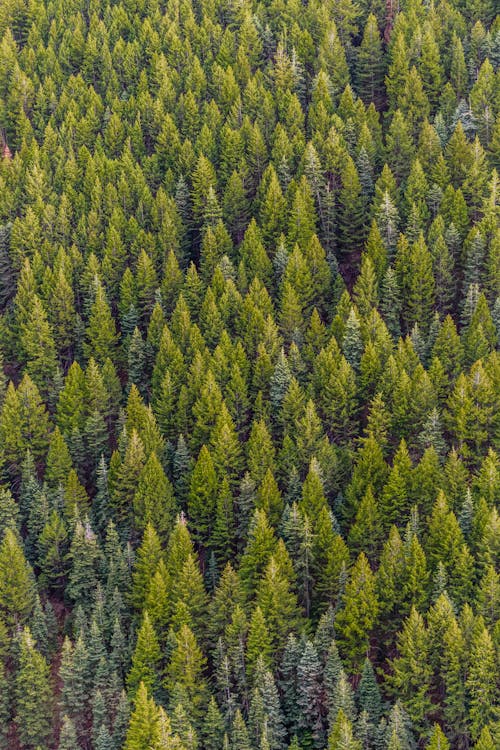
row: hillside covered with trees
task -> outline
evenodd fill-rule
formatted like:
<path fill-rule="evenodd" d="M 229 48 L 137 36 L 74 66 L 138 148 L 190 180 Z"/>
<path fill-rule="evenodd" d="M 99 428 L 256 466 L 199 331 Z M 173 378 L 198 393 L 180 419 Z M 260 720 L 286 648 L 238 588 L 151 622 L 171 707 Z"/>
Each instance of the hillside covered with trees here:
<path fill-rule="evenodd" d="M 500 746 L 500 521 L 500 16 L 493 0 L 0 0 L 0 750 L 494 750 Z"/>

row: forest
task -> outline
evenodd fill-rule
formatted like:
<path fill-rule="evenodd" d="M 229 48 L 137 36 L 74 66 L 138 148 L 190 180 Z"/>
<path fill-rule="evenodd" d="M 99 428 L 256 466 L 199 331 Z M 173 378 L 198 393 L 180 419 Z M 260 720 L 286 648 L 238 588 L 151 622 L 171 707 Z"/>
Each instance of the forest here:
<path fill-rule="evenodd" d="M 0 0 L 0 750 L 498 750 L 500 739 L 500 19 L 496 0 Z"/>

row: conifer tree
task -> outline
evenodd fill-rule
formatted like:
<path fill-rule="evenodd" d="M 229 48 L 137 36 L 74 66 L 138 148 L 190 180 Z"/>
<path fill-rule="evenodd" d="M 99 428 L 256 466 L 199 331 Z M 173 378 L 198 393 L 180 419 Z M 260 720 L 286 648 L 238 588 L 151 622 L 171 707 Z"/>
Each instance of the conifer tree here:
<path fill-rule="evenodd" d="M 79 747 L 75 727 L 71 719 L 67 715 L 63 716 L 62 726 L 60 732 L 59 739 L 58 750 L 78 750 Z"/>
<path fill-rule="evenodd" d="M 145 747 L 154 747 L 158 739 L 159 727 L 159 711 L 153 700 L 148 694 L 147 690 L 144 684 L 140 684 L 137 693 L 126 736 L 124 748 L 127 750 L 139 750 Z"/>
<path fill-rule="evenodd" d="M 266 513 L 261 510 L 256 510 L 253 516 L 249 532 L 247 544 L 240 563 L 239 573 L 245 592 L 249 595 L 254 593 L 259 579 L 266 567 L 270 557 L 275 549 L 276 541 L 273 531 L 269 524 Z"/>
<path fill-rule="evenodd" d="M 353 669 L 358 670 L 366 653 L 368 646 L 370 631 L 376 620 L 378 609 L 378 604 L 373 575 L 365 555 L 361 553 L 358 557 L 350 576 L 346 589 L 344 599 L 344 606 L 337 616 L 335 625 L 339 635 L 339 644 Z"/>
<path fill-rule="evenodd" d="M 384 63 L 382 53 L 382 46 L 376 17 L 371 13 L 368 17 L 365 24 L 362 42 L 358 52 L 357 67 L 357 77 L 360 96 L 367 105 L 372 101 L 379 110 L 383 103 L 384 97 Z"/>
<path fill-rule="evenodd" d="M 224 728 L 224 724 L 222 716 L 213 697 L 212 696 L 209 703 L 202 731 L 202 734 L 204 738 L 204 746 L 209 750 L 218 750 L 222 744 Z"/>
<path fill-rule="evenodd" d="M 371 661 L 367 658 L 364 663 L 361 679 L 357 691 L 357 701 L 360 711 L 366 711 L 371 725 L 374 727 L 378 726 L 382 711 L 382 700 L 380 690 L 377 683 Z"/>
<path fill-rule="evenodd" d="M 335 722 L 330 732 L 328 740 L 328 750 L 358 750 L 361 746 L 360 742 L 354 737 L 352 725 L 351 723 L 342 710 L 340 710 L 337 715 Z"/>
<path fill-rule="evenodd" d="M 183 624 L 174 638 L 175 645 L 166 670 L 165 685 L 171 699 L 179 698 L 194 721 L 199 722 L 207 707 L 207 687 L 203 677 L 203 673 L 206 661 L 192 631 L 187 625 Z"/>
<path fill-rule="evenodd" d="M 478 750 L 489 750 L 494 747 L 495 744 L 494 739 L 489 727 L 485 726 L 482 730 L 480 735 L 474 747 Z"/>
<path fill-rule="evenodd" d="M 84 523 L 78 520 L 75 526 L 73 537 L 69 552 L 69 557 L 71 561 L 71 567 L 69 573 L 67 590 L 76 605 L 89 606 L 97 581 L 97 570 L 101 555 L 97 540 L 87 518 Z"/>
<path fill-rule="evenodd" d="M 231 738 L 231 746 L 241 748 L 241 750 L 250 750 L 250 742 L 246 725 L 241 712 L 239 708 L 238 708 L 235 713 L 232 725 Z"/>
<path fill-rule="evenodd" d="M 4 534 L 0 549 L 0 611 L 2 619 L 9 629 L 16 628 L 25 624 L 32 611 L 35 601 L 35 592 L 33 576 L 33 572 L 25 557 L 16 533 L 8 527 Z"/>
<path fill-rule="evenodd" d="M 148 584 L 156 570 L 162 554 L 161 545 L 157 532 L 149 522 L 145 529 L 141 545 L 138 550 L 135 561 L 133 576 L 133 581 L 132 600 L 137 609 L 141 609 L 146 596 Z"/>
<path fill-rule="evenodd" d="M 102 285 L 98 282 L 95 292 L 95 298 L 90 312 L 89 323 L 86 332 L 87 341 L 86 346 L 86 351 L 89 357 L 93 356 L 97 362 L 103 364 L 108 357 L 114 360 L 115 350 L 119 336 L 116 330 L 115 322 L 112 316 Z"/>
<path fill-rule="evenodd" d="M 152 452 L 139 475 L 136 492 L 134 498 L 134 513 L 136 524 L 142 532 L 147 523 L 151 523 L 161 536 L 166 536 L 172 527 L 176 508 L 172 486 L 166 476 L 155 452 Z"/>
<path fill-rule="evenodd" d="M 392 663 L 393 674 L 389 677 L 392 688 L 402 702 L 405 708 L 417 729 L 421 730 L 425 727 L 427 714 L 430 709 L 430 698 L 429 694 L 430 680 L 430 669 L 427 658 L 428 650 L 428 639 L 423 620 L 414 607 L 398 638 L 398 647 L 399 655 Z"/>
<path fill-rule="evenodd" d="M 127 683 L 130 696 L 133 699 L 140 685 L 144 685 L 151 695 L 155 694 L 159 686 L 159 673 L 160 650 L 155 632 L 151 622 L 147 611 L 144 611 L 141 625 L 138 631 L 137 640 L 132 660 L 131 669 L 127 677 Z"/>
<path fill-rule="evenodd" d="M 470 719 L 470 731 L 473 738 L 477 740 L 482 730 L 493 716 L 493 711 L 495 687 L 495 680 L 494 651 L 491 637 L 487 629 L 483 627 L 474 635 L 471 645 L 471 659 L 469 672 L 466 682 L 466 690 L 468 694 L 470 703 L 469 715 Z"/>
<path fill-rule="evenodd" d="M 322 700 L 321 669 L 319 660 L 315 648 L 309 640 L 305 646 L 302 656 L 297 667 L 297 680 L 298 684 L 297 701 L 298 707 L 301 713 L 299 720 L 299 727 L 308 734 L 312 735 L 314 741 L 317 746 L 321 745 L 324 741 L 322 713 L 323 709 Z"/>
<path fill-rule="evenodd" d="M 296 596 L 292 589 L 290 578 L 284 565 L 280 565 L 278 554 L 274 554 L 270 559 L 257 589 L 257 603 L 261 609 L 268 628 L 273 651 L 280 651 L 284 646 L 289 633 L 299 622 L 299 614 Z"/>
<path fill-rule="evenodd" d="M 20 635 L 19 652 L 19 664 L 16 676 L 15 691 L 16 712 L 15 719 L 18 729 L 19 737 L 24 746 L 28 748 L 34 748 L 50 741 L 51 731 L 51 706 L 53 697 L 50 682 L 49 666 L 44 658 L 36 649 L 29 628 L 25 628 Z"/>

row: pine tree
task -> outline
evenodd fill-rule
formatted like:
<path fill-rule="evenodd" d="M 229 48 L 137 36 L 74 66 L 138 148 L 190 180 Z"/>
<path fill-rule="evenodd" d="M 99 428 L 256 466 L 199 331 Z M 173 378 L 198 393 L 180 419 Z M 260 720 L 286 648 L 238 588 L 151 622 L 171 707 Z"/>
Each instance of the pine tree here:
<path fill-rule="evenodd" d="M 232 607 L 243 606 L 245 602 L 244 594 L 239 576 L 229 561 L 223 570 L 213 597 L 209 605 L 209 615 L 207 625 L 207 638 L 210 644 L 214 647 L 224 632 L 226 627 L 231 621 L 230 615 Z"/>
<path fill-rule="evenodd" d="M 361 195 L 361 187 L 356 167 L 352 159 L 348 157 L 343 168 L 341 176 L 342 187 L 339 196 L 339 219 L 340 243 L 343 254 L 347 256 L 362 246 L 365 234 L 363 207 L 363 203 Z"/>
<path fill-rule="evenodd" d="M 48 396 L 51 390 L 51 386 L 56 375 L 57 363 L 54 341 L 45 311 L 39 298 L 36 294 L 32 302 L 30 312 L 26 324 L 21 326 L 20 337 L 20 342 L 26 354 L 28 362 L 27 371 L 44 396 Z"/>
<path fill-rule="evenodd" d="M 270 666 L 272 651 L 270 634 L 261 607 L 257 605 L 252 614 L 249 625 L 246 650 L 247 675 L 252 684 L 259 660 L 263 662 L 265 666 Z"/>
<path fill-rule="evenodd" d="M 224 478 L 221 484 L 217 495 L 214 528 L 209 543 L 218 561 L 225 562 L 231 558 L 235 545 L 234 501 L 228 480 Z"/>
<path fill-rule="evenodd" d="M 287 643 L 282 656 L 279 669 L 279 686 L 282 699 L 282 706 L 289 734 L 296 734 L 299 729 L 300 712 L 298 702 L 298 665 L 302 656 L 302 642 L 298 640 L 292 632 L 288 638 Z"/>
<path fill-rule="evenodd" d="M 137 489 L 137 483 L 145 462 L 145 452 L 143 442 L 134 427 L 131 433 L 127 445 L 123 461 L 116 452 L 111 456 L 109 480 L 110 485 L 110 499 L 115 521 L 120 527 L 126 526 L 130 518 L 134 495 Z"/>
<path fill-rule="evenodd" d="M 432 110 L 436 107 L 442 90 L 443 82 L 443 71 L 440 58 L 440 51 L 433 32 L 431 28 L 427 28 L 423 36 L 422 41 L 421 57 L 419 66 L 419 70 L 422 80 L 423 86 Z"/>
<path fill-rule="evenodd" d="M 359 370 L 360 361 L 363 348 L 363 343 L 361 335 L 361 328 L 358 316 L 352 307 L 345 326 L 344 338 L 342 344 L 342 348 L 347 361 L 353 367 L 355 371 Z"/>
<path fill-rule="evenodd" d="M 115 350 L 119 336 L 116 331 L 115 321 L 112 316 L 102 285 L 98 282 L 95 291 L 95 298 L 90 312 L 89 323 L 86 332 L 87 341 L 86 346 L 86 350 L 88 357 L 93 356 L 98 363 L 103 364 L 108 357 L 113 361 L 115 354 Z"/>
<path fill-rule="evenodd" d="M 249 530 L 247 544 L 241 560 L 239 572 L 245 592 L 249 595 L 254 593 L 259 579 L 263 573 L 266 567 L 270 557 L 275 549 L 276 541 L 273 531 L 269 524 L 266 513 L 262 510 L 255 510 Z"/>
<path fill-rule="evenodd" d="M 261 666 L 256 686 L 253 692 L 250 703 L 249 718 L 250 731 L 256 744 L 261 744 L 264 740 L 264 745 L 273 750 L 282 750 L 286 733 L 283 722 L 283 718 L 277 688 L 272 673 Z"/>
<path fill-rule="evenodd" d="M 358 553 L 363 551 L 371 563 L 375 560 L 382 540 L 380 515 L 378 505 L 375 500 L 371 486 L 369 486 L 358 507 L 354 523 L 350 530 L 348 539 L 350 547 Z"/>
<path fill-rule="evenodd" d="M 204 631 L 204 626 L 207 603 L 207 597 L 197 558 L 193 554 L 189 554 L 183 563 L 181 568 L 177 570 L 171 588 L 171 599 L 174 612 L 182 607 L 184 611 L 189 617 L 189 622 L 194 631 L 197 635 Z"/>
<path fill-rule="evenodd" d="M 8 731 L 10 715 L 10 704 L 9 681 L 5 672 L 6 671 L 2 660 L 0 663 L 0 723 L 0 746 L 3 750 L 9 748 Z"/>
<path fill-rule="evenodd" d="M 10 473 L 15 476 L 18 472 L 28 448 L 32 451 L 34 457 L 37 461 L 44 453 L 48 443 L 49 424 L 47 412 L 38 389 L 27 373 L 25 374 L 16 391 L 11 381 L 8 386 L 0 418 L 0 435 L 2 439 L 3 449 L 2 453 L 3 459 Z"/>
<path fill-rule="evenodd" d="M 485 726 L 482 730 L 476 743 L 474 746 L 476 750 L 491 750 L 494 748 L 495 744 L 494 738 L 488 726 Z"/>
<path fill-rule="evenodd" d="M 241 712 L 240 709 L 237 709 L 232 723 L 231 738 L 231 747 L 235 748 L 239 748 L 242 750 L 250 750 L 251 746 L 246 725 Z"/>
<path fill-rule="evenodd" d="M 345 714 L 350 721 L 354 721 L 356 712 L 355 708 L 354 693 L 344 670 L 340 669 L 338 676 L 333 685 L 330 689 L 328 695 L 329 712 L 328 721 L 331 728 L 334 724 L 337 716 L 340 710 Z"/>
<path fill-rule="evenodd" d="M 299 624 L 299 614 L 297 598 L 293 591 L 289 573 L 284 565 L 280 565 L 278 555 L 280 551 L 279 545 L 276 552 L 270 559 L 257 589 L 257 604 L 261 609 L 268 628 L 271 642 L 274 651 L 280 651 L 284 646 L 289 632 Z M 283 546 L 286 561 L 292 569 L 290 560 Z"/>

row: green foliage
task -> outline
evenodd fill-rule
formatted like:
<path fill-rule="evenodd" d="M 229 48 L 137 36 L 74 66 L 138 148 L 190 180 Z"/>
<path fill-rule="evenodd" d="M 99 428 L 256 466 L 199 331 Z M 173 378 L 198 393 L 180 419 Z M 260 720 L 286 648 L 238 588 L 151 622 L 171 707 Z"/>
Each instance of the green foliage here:
<path fill-rule="evenodd" d="M 368 649 L 370 631 L 376 621 L 378 610 L 378 603 L 373 574 L 366 557 L 362 552 L 358 557 L 352 570 L 345 590 L 343 606 L 336 619 L 336 629 L 339 634 L 339 644 L 353 669 L 357 672 Z"/>
<path fill-rule="evenodd" d="M 336 0 L 322 3 L 170 3 L 93 0 L 90 4 L 4 0 L 0 26 L 0 746 L 97 750 L 243 750 L 337 748 L 348 750 L 489 749 L 498 745 L 495 643 L 498 639 L 499 355 L 500 330 L 498 18 L 492 0 L 439 3 Z"/>
<path fill-rule="evenodd" d="M 32 611 L 35 601 L 35 593 L 33 572 L 27 561 L 19 544 L 17 536 L 12 529 L 8 528 L 4 534 L 0 549 L 0 614 L 3 622 L 10 630 L 24 625 Z"/>
<path fill-rule="evenodd" d="M 43 656 L 39 653 L 35 647 L 29 628 L 25 628 L 20 635 L 19 652 L 19 663 L 15 684 L 16 720 L 20 740 L 26 748 L 35 748 L 48 742 L 52 732 L 51 725 L 52 709 L 51 711 L 52 695 L 49 667 Z"/>

